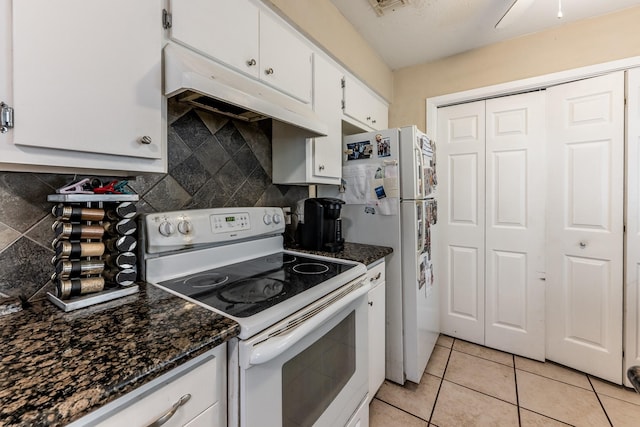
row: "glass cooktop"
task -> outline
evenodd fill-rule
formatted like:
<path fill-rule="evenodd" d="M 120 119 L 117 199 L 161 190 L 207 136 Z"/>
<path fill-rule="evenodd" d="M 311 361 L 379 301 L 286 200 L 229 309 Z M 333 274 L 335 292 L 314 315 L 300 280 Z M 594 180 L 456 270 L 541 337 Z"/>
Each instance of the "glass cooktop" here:
<path fill-rule="evenodd" d="M 301 293 L 354 267 L 355 265 L 335 262 L 286 253 L 277 253 L 205 271 L 171 280 L 160 282 L 160 285 L 235 317 L 249 317 Z"/>

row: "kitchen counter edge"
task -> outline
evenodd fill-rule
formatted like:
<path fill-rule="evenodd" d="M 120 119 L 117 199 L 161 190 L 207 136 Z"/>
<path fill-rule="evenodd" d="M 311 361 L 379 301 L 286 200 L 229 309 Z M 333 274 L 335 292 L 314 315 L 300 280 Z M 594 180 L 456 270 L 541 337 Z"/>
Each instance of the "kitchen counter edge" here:
<path fill-rule="evenodd" d="M 293 251 L 318 255 L 360 262 L 369 267 L 370 266 L 386 256 L 394 252 L 391 247 L 363 244 L 350 242 L 345 242 L 343 250 L 335 253 L 322 251 L 308 250 L 300 248 L 297 244 L 285 245 L 285 249 Z"/>
<path fill-rule="evenodd" d="M 172 295 L 150 284 L 142 283 L 137 294 L 65 314 L 46 300 L 36 302 L 32 306 L 16 313 L 0 316 L 0 340 L 3 350 L 0 360 L 0 426 L 63 426 L 118 398 L 203 353 L 239 335 L 239 325 L 232 320 Z"/>

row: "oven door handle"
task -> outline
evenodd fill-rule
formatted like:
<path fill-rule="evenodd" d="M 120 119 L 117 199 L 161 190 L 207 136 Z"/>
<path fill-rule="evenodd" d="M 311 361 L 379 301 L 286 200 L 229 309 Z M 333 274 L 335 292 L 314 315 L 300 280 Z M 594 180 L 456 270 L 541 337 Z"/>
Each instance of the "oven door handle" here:
<path fill-rule="evenodd" d="M 363 286 L 330 305 L 285 335 L 269 338 L 262 343 L 254 346 L 251 351 L 249 357 L 249 365 L 259 365 L 270 361 L 283 353 L 303 338 L 312 331 L 340 312 L 350 304 L 366 294 L 370 291 L 370 286 Z"/>

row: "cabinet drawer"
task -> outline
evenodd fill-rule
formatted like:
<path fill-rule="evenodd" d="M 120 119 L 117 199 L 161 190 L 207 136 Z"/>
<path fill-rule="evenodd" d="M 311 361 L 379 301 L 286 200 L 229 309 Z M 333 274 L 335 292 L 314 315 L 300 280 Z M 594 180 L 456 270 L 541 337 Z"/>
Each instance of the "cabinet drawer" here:
<path fill-rule="evenodd" d="M 174 414 L 162 425 L 166 427 L 191 425 L 196 426 L 204 425 L 217 427 L 226 425 L 226 342 L 163 375 L 109 403 L 70 424 L 69 427 L 106 426 L 121 426 L 140 427 L 149 425 L 170 411 L 174 405 L 182 399 L 184 404 L 178 406 Z M 182 397 L 187 395 L 191 396 L 187 399 Z"/>
<path fill-rule="evenodd" d="M 385 262 L 381 262 L 381 263 L 375 266 L 370 268 L 367 272 L 367 279 L 373 288 L 380 284 L 385 282 Z"/>
<path fill-rule="evenodd" d="M 206 410 L 220 399 L 220 391 L 216 383 L 223 381 L 218 376 L 218 366 L 220 361 L 215 357 L 189 371 L 160 385 L 145 396 L 139 399 L 135 399 L 125 407 L 110 414 L 103 421 L 95 424 L 99 426 L 147 426 L 171 410 L 173 405 L 186 395 L 190 395 L 189 399 L 176 410 L 174 415 L 163 425 L 167 427 L 182 426 Z"/>

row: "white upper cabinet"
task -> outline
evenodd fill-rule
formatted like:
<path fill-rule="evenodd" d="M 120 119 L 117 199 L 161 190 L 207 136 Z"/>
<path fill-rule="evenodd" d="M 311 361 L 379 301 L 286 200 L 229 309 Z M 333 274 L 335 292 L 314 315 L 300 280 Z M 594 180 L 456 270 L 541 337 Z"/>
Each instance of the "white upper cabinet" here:
<path fill-rule="evenodd" d="M 363 130 L 379 130 L 388 128 L 388 106 L 376 96 L 364 85 L 354 77 L 347 75 L 344 80 L 343 103 L 343 111 L 348 120 L 352 119 L 356 121 L 355 125 L 364 125 Z"/>
<path fill-rule="evenodd" d="M 313 60 L 314 80 L 313 109 L 318 116 L 328 127 L 328 135 L 323 137 L 309 138 L 299 134 L 294 128 L 274 122 L 272 129 L 273 167 L 273 182 L 279 184 L 340 184 L 342 168 L 342 115 L 340 107 L 342 96 L 341 82 L 343 74 L 339 68 L 326 59 L 319 55 L 315 55 Z"/>
<path fill-rule="evenodd" d="M 161 4 L 159 0 L 119 0 L 101 1 L 61 0 L 53 2 L 46 0 L 16 0 L 11 3 L 12 29 L 12 100 L 7 103 L 15 109 L 15 127 L 4 135 L 9 139 L 0 144 L 13 144 L 20 147 L 36 147 L 160 160 L 163 156 L 163 132 L 161 78 L 161 47 L 162 43 Z M 56 161 L 53 156 L 47 160 L 35 161 L 74 167 L 91 167 L 74 159 Z M 102 161 L 97 167 L 108 166 Z"/>
<path fill-rule="evenodd" d="M 304 40 L 284 23 L 268 11 L 259 8 L 252 0 L 190 0 L 190 1 L 171 1 L 171 39 L 267 84 L 302 102 L 310 104 L 312 100 L 312 49 Z"/>
<path fill-rule="evenodd" d="M 213 59 L 220 61 L 242 72 L 258 78 L 259 44 L 259 9 L 254 3 L 248 0 L 192 0 L 186 1 L 178 0 L 171 2 L 170 12 L 172 16 L 170 35 L 171 39 Z"/>

